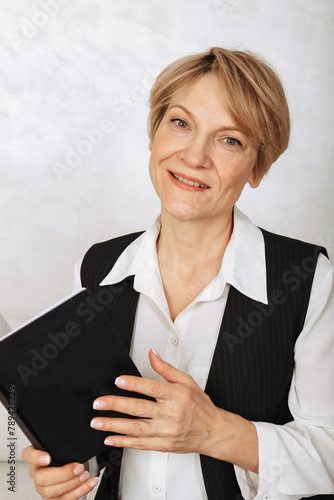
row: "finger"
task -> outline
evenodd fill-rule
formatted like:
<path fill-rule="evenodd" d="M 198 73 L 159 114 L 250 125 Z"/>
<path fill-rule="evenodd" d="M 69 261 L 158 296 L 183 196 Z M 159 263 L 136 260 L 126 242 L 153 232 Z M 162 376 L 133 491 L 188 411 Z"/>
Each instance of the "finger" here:
<path fill-rule="evenodd" d="M 86 470 L 82 475 L 85 475 L 85 479 L 81 481 L 77 478 L 71 480 L 66 482 L 50 486 L 44 486 L 36 485 L 36 491 L 44 498 L 52 499 L 65 498 L 69 500 L 75 500 L 80 498 L 91 491 L 95 487 L 99 480 L 98 478 L 89 478 L 89 474 Z"/>
<path fill-rule="evenodd" d="M 104 442 L 106 445 L 115 447 L 124 448 L 128 448 L 142 450 L 146 450 L 166 452 L 176 452 L 180 451 L 179 446 L 178 448 L 177 443 L 172 440 L 158 437 L 147 437 L 125 436 L 113 435 L 106 438 Z"/>
<path fill-rule="evenodd" d="M 168 400 L 171 396 L 171 383 L 177 383 L 189 386 L 195 388 L 199 388 L 199 387 L 192 377 L 182 372 L 163 360 L 152 348 L 149 353 L 150 362 L 153 369 L 167 381 L 166 382 L 139 377 L 122 375 L 115 380 L 115 384 L 120 388 L 124 390 L 131 391 L 150 396 L 158 400 Z"/>
<path fill-rule="evenodd" d="M 66 482 L 75 478 L 78 478 L 78 485 L 82 480 L 86 480 L 88 478 L 82 475 L 84 472 L 84 465 L 77 463 L 73 463 L 60 467 L 50 467 L 46 468 L 42 467 L 31 466 L 29 470 L 29 474 L 33 479 L 35 483 L 40 486 L 50 486 Z M 79 479 L 81 476 L 85 479 Z"/>
<path fill-rule="evenodd" d="M 193 387 L 199 387 L 198 385 L 191 376 L 179 370 L 170 364 L 163 360 L 159 354 L 153 348 L 149 352 L 149 358 L 152 368 L 168 382 L 171 383 L 175 383 L 184 384 Z"/>
<path fill-rule="evenodd" d="M 128 391 L 130 391 L 149 396 L 158 400 L 161 399 L 168 399 L 169 395 L 169 387 L 167 382 L 133 376 L 124 376 L 122 375 L 115 380 L 115 384 L 121 389 Z"/>
<path fill-rule="evenodd" d="M 105 396 L 95 400 L 92 407 L 96 410 L 105 410 L 114 411 L 127 414 L 133 416 L 148 418 L 152 418 L 154 416 L 157 403 L 152 401 L 135 398 L 126 397 L 118 396 Z"/>
<path fill-rule="evenodd" d="M 168 382 L 164 382 L 140 377 L 122 375 L 115 380 L 115 384 L 120 388 L 124 390 L 146 395 L 154 398 L 157 400 L 165 400 L 170 399 L 171 392 L 170 383 L 177 383 L 186 385 L 195 388 L 199 388 L 199 387 L 192 377 L 182 372 L 163 360 L 152 348 L 149 353 L 150 362 L 153 369 Z M 102 402 L 105 398 L 98 398 L 98 401 Z M 103 409 L 100 405 L 100 408 L 96 407 L 95 409 Z M 126 410 L 125 413 L 129 413 Z"/>
<path fill-rule="evenodd" d="M 51 462 L 51 457 L 48 453 L 41 450 L 36 449 L 31 445 L 22 450 L 21 457 L 23 462 L 38 466 L 48 466 Z"/>
<path fill-rule="evenodd" d="M 105 431 L 112 432 L 116 434 L 124 434 L 132 436 L 152 436 L 156 434 L 154 421 L 150 419 L 148 420 L 143 419 L 113 418 L 96 418 L 92 420 L 91 425 L 94 429 L 99 430 Z"/>
<path fill-rule="evenodd" d="M 41 488 L 41 487 L 36 488 L 37 492 L 44 498 L 55 500 L 64 500 L 66 497 L 66 500 L 79 500 L 93 490 L 99 482 L 99 478 L 95 477 L 89 479 L 83 483 L 79 486 L 75 487 L 70 490 L 64 489 L 62 485 Z"/>

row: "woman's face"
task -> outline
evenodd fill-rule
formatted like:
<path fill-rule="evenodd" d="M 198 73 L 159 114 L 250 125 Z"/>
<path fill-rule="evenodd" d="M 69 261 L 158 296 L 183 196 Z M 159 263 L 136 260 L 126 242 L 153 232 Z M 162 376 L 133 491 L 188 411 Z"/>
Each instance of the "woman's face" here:
<path fill-rule="evenodd" d="M 162 203 L 162 210 L 179 220 L 212 219 L 231 212 L 247 181 L 254 188 L 261 182 L 255 178 L 254 167 L 257 157 L 257 145 L 238 129 L 232 118 L 225 102 L 224 95 L 217 77 L 211 74 L 205 74 L 190 89 L 177 91 L 158 128 L 151 147 L 151 155 L 149 164 L 150 176 L 154 187 Z"/>

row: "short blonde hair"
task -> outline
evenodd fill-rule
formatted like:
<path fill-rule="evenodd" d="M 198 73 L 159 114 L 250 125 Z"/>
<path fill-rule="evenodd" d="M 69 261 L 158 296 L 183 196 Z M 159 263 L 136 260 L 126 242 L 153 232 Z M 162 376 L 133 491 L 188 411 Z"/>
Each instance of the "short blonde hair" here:
<path fill-rule="evenodd" d="M 258 155 L 255 169 L 257 178 L 262 178 L 271 166 L 288 147 L 290 132 L 290 118 L 288 105 L 282 84 L 277 74 L 269 65 L 252 52 L 231 50 L 217 47 L 212 47 L 209 51 L 181 58 L 166 67 L 158 76 L 152 88 L 150 96 L 150 110 L 148 122 L 148 130 L 151 143 L 174 95 L 178 90 L 191 86 L 199 78 L 205 74 L 210 72 L 216 75 L 221 82 L 229 110 L 239 129 L 258 143 Z"/>

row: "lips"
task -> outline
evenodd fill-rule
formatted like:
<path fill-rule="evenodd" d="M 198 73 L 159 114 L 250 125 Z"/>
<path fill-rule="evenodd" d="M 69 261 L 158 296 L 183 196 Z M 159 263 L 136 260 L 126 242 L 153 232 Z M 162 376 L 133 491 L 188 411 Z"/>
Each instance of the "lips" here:
<path fill-rule="evenodd" d="M 200 182 L 202 181 L 193 178 L 191 179 L 169 171 L 169 174 L 180 183 L 185 185 L 185 187 L 187 186 L 191 186 L 195 188 L 199 188 L 201 190 L 206 189 L 210 189 L 210 186 L 207 185 Z"/>

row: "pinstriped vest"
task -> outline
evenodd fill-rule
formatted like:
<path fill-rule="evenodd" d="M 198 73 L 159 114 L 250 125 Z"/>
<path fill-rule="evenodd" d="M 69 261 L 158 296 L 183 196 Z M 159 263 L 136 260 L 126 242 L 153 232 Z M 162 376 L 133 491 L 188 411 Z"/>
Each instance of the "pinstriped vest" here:
<path fill-rule="evenodd" d="M 215 405 L 250 420 L 267 422 L 280 425 L 292 420 L 287 401 L 294 365 L 293 351 L 296 340 L 303 327 L 308 305 L 317 259 L 320 252 L 326 254 L 325 249 L 262 230 L 264 236 L 267 271 L 268 305 L 252 300 L 231 286 L 205 390 Z M 81 269 L 82 285 L 94 293 L 127 349 L 130 349 L 134 321 L 138 298 L 138 294 L 133 288 L 133 276 L 118 284 L 100 287 L 99 284 L 110 271 L 124 249 L 142 233 L 134 233 L 94 245 L 86 254 Z M 201 455 L 201 464 L 204 481 L 209 500 L 243 500 L 235 475 L 233 464 Z M 117 496 L 122 450 L 109 448 L 97 458 L 101 468 L 106 468 L 95 500 L 117 500 Z M 334 495 L 323 497 L 334 499 Z"/>

